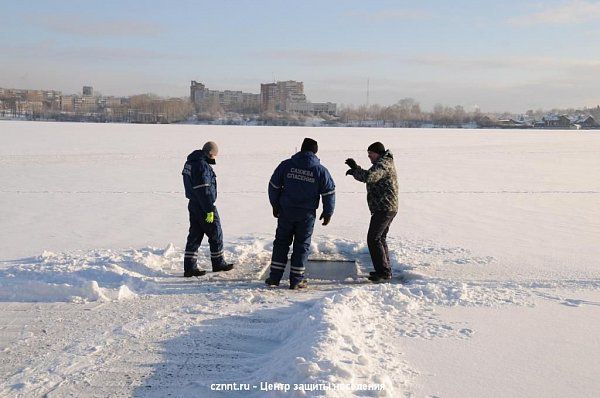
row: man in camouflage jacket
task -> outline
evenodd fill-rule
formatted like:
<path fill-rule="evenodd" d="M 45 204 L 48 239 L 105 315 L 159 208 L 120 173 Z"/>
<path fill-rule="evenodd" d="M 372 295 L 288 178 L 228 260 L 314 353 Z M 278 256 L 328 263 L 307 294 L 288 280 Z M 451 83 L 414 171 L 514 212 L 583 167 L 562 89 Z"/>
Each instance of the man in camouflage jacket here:
<path fill-rule="evenodd" d="M 346 160 L 346 164 L 351 168 L 345 174 L 351 175 L 358 181 L 366 183 L 367 193 L 367 200 L 371 216 L 367 239 L 369 251 L 375 271 L 370 273 L 369 279 L 374 282 L 379 282 L 391 278 L 392 274 L 391 266 L 386 238 L 391 224 L 398 211 L 398 181 L 392 153 L 380 142 L 376 142 L 368 147 L 368 156 L 373 166 L 367 170 L 363 169 L 351 158 Z"/>

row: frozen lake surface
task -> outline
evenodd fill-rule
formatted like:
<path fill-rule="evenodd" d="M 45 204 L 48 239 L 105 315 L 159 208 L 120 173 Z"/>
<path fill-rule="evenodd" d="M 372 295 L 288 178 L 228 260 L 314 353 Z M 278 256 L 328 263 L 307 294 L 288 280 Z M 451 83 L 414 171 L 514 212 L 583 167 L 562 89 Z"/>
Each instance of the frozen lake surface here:
<path fill-rule="evenodd" d="M 499 396 L 595 396 L 600 388 L 600 150 L 599 131 L 537 131 L 243 127 L 172 125 L 81 124 L 1 121 L 0 126 L 0 342 L 0 396 L 184 396 Z M 337 207 L 330 226 L 315 225 L 312 252 L 313 257 L 357 260 L 358 273 L 371 271 L 365 239 L 369 216 L 364 185 L 345 175 L 347 156 L 367 167 L 366 147 L 379 140 L 394 153 L 399 177 L 400 209 L 388 236 L 394 272 L 407 274 L 407 282 L 375 285 L 332 280 L 313 284 L 307 293 L 265 288 L 260 278 L 269 259 L 275 227 L 266 192 L 270 175 L 280 161 L 292 155 L 306 135 L 319 141 L 319 157 L 336 181 Z M 219 185 L 218 207 L 223 221 L 226 257 L 238 263 L 233 272 L 190 280 L 180 278 L 187 226 L 187 210 L 180 174 L 186 155 L 209 139 L 217 142 L 221 150 L 215 168 Z M 381 391 L 318 391 L 287 393 L 261 391 L 260 382 L 317 385 L 344 383 L 381 385 Z M 249 383 L 251 391 L 214 392 L 213 383 Z M 206 242 L 200 252 L 201 266 L 209 268 Z"/>

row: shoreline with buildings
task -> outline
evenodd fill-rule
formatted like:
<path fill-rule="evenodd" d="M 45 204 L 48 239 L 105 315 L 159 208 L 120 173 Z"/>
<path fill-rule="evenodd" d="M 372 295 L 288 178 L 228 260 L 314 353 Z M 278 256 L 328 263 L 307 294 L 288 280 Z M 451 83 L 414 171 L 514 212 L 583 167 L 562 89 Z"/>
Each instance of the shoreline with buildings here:
<path fill-rule="evenodd" d="M 108 123 L 170 124 L 174 123 L 222 125 L 275 126 L 312 126 L 394 128 L 476 128 L 499 129 L 562 129 L 587 130 L 600 128 L 600 106 L 592 108 L 545 111 L 528 111 L 524 114 L 467 112 L 462 106 L 446 107 L 438 104 L 431 112 L 422 111 L 418 102 L 410 98 L 405 98 L 390 106 L 377 105 L 339 108 L 334 102 L 310 102 L 305 94 L 303 82 L 291 80 L 265 83 L 260 84 L 260 93 L 248 93 L 236 90 L 210 90 L 202 82 L 191 80 L 189 97 L 173 98 L 163 98 L 150 94 L 133 95 L 128 97 L 106 96 L 95 93 L 92 86 L 83 86 L 81 94 L 64 94 L 56 90 L 37 90 L 0 88 L 0 120 L 29 120 Z"/>

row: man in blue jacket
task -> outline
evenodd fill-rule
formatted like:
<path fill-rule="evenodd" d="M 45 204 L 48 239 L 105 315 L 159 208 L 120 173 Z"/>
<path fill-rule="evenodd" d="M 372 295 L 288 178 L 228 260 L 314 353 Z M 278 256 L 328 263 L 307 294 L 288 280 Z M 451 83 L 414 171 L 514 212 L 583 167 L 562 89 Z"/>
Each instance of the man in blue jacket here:
<path fill-rule="evenodd" d="M 214 204 L 217 198 L 217 187 L 216 176 L 211 165 L 216 164 L 215 159 L 218 153 L 218 146 L 213 142 L 206 142 L 201 150 L 196 150 L 188 156 L 182 172 L 186 196 L 189 200 L 188 206 L 190 225 L 184 256 L 184 277 L 201 276 L 207 272 L 197 267 L 197 252 L 205 234 L 208 238 L 211 254 L 212 272 L 228 271 L 233 268 L 233 264 L 226 263 L 223 254 L 223 237 L 219 215 Z"/>
<path fill-rule="evenodd" d="M 270 180 L 268 189 L 269 197 L 273 210 L 274 217 L 279 218 L 274 243 L 269 277 L 265 281 L 267 285 L 278 286 L 287 265 L 289 248 L 293 241 L 293 251 L 291 257 L 290 280 L 290 289 L 299 289 L 307 287 L 304 277 L 305 265 L 307 260 L 320 196 L 323 200 L 323 211 L 319 219 L 324 221 L 322 225 L 328 225 L 333 214 L 335 205 L 335 184 L 330 174 L 317 157 L 318 145 L 316 141 L 305 137 L 300 151 L 290 158 L 282 162 L 275 170 Z"/>

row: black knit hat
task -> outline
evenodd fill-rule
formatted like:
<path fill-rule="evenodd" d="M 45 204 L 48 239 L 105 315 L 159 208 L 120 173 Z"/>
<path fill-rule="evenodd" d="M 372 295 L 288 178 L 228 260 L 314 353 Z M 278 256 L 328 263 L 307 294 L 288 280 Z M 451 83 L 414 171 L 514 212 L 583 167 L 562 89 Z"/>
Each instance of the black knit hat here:
<path fill-rule="evenodd" d="M 301 151 L 310 151 L 314 153 L 315 155 L 318 151 L 318 142 L 310 138 L 305 138 L 303 141 L 301 148 Z"/>
<path fill-rule="evenodd" d="M 383 155 L 386 151 L 384 145 L 380 142 L 375 142 L 368 147 L 368 151 L 377 153 L 381 155 Z"/>

